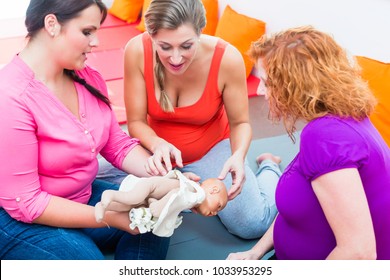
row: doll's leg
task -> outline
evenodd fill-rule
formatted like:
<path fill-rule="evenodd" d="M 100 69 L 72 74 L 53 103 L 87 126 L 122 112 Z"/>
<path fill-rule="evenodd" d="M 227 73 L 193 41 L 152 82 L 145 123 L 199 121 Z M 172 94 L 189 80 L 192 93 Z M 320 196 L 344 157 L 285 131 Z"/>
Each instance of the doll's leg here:
<path fill-rule="evenodd" d="M 103 192 L 101 201 L 102 205 L 106 208 L 113 202 L 131 206 L 130 208 L 136 206 L 140 204 L 145 204 L 146 200 L 149 198 L 161 199 L 163 197 L 170 191 L 178 188 L 179 184 L 178 180 L 174 179 L 167 178 L 155 176 L 156 177 L 142 178 L 137 178 L 137 180 L 127 181 L 127 177 L 121 185 L 119 191 L 115 191 L 109 190 Z M 129 178 L 136 176 L 129 175 Z M 111 208 L 106 210 L 116 210 Z M 130 186 L 125 183 L 129 182 Z M 124 183 L 127 186 L 123 186 Z"/>
<path fill-rule="evenodd" d="M 107 190 L 103 192 L 101 197 L 101 201 L 95 205 L 95 219 L 99 222 L 103 219 L 105 211 L 128 211 L 132 208 L 146 203 L 144 202 L 153 190 L 153 185 L 147 183 L 150 181 L 146 180 L 138 179 L 135 183 L 130 186 L 125 187 L 129 187 L 129 191 L 123 191 Z"/>
<path fill-rule="evenodd" d="M 171 196 L 175 193 L 177 193 L 178 189 L 173 189 L 175 190 L 172 190 L 163 197 L 162 198 L 158 200 L 154 198 L 150 198 L 148 201 L 149 207 L 153 217 L 159 217 L 163 209 L 169 200 Z"/>
<path fill-rule="evenodd" d="M 179 188 L 179 182 L 175 176 L 173 170 L 165 176 L 156 176 L 144 178 L 139 178 L 133 175 L 127 176 L 122 182 L 120 186 L 119 190 L 129 192 L 137 197 L 148 198 L 154 198 L 159 199 L 166 195 L 170 191 L 175 188 Z"/>
<path fill-rule="evenodd" d="M 128 211 L 132 208 L 132 204 L 120 202 L 121 201 L 131 201 L 131 193 L 127 192 L 118 191 L 112 190 L 107 190 L 103 192 L 101 197 L 101 201 L 96 204 L 95 207 L 95 217 L 97 222 L 101 222 L 104 216 L 106 210 L 107 211 L 118 211 L 116 212 Z"/>

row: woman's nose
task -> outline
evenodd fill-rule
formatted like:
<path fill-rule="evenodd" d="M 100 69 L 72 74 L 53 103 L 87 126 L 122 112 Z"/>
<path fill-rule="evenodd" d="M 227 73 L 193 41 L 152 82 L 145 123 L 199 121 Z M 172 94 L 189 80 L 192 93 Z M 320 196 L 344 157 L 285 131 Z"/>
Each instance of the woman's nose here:
<path fill-rule="evenodd" d="M 171 63 L 176 65 L 181 63 L 182 61 L 182 56 L 180 52 L 181 51 L 175 50 L 174 50 L 170 58 Z"/>
<path fill-rule="evenodd" d="M 95 37 L 91 38 L 90 43 L 89 42 L 90 47 L 97 47 L 99 44 L 99 40 L 97 36 L 93 36 Z"/>

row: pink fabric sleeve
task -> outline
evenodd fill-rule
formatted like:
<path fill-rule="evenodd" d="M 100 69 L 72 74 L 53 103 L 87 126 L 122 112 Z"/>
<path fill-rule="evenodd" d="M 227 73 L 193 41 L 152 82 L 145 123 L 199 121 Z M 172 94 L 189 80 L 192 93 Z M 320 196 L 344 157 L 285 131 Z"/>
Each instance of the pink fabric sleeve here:
<path fill-rule="evenodd" d="M 19 98 L 17 99 L 0 91 L 0 111 L 2 116 L 0 119 L 0 129 L 1 133 L 0 142 L 0 149 L 2 165 L 0 169 L 0 177 L 2 181 L 0 189 L 0 206 L 4 208 L 10 216 L 17 220 L 29 223 L 42 214 L 44 210 L 49 202 L 50 196 L 48 193 L 41 191 L 40 182 L 38 174 L 38 142 L 35 132 L 36 127 L 33 118 L 23 103 L 23 99 Z"/>

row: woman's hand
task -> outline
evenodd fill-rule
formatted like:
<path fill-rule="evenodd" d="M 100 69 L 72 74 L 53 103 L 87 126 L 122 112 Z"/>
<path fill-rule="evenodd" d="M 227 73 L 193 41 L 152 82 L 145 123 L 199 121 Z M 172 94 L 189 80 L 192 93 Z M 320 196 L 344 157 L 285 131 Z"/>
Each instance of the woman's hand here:
<path fill-rule="evenodd" d="M 173 159 L 176 164 L 181 169 L 183 166 L 181 154 L 181 151 L 179 150 L 173 145 L 165 141 L 161 141 L 153 150 L 153 155 L 149 157 L 149 158 L 145 166 L 147 173 L 153 176 L 161 175 L 165 175 L 172 170 L 172 166 L 171 159 Z"/>
<path fill-rule="evenodd" d="M 218 179 L 223 180 L 227 175 L 230 171 L 232 178 L 232 185 L 229 190 L 228 193 L 228 199 L 231 200 L 241 193 L 243 185 L 245 181 L 245 170 L 243 158 L 233 154 L 225 163 L 223 168 L 219 176 L 218 175 Z"/>

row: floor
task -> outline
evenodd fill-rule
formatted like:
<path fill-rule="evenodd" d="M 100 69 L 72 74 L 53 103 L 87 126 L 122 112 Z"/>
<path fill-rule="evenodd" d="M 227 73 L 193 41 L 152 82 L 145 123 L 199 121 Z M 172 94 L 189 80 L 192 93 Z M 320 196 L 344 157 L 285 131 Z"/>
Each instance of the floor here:
<path fill-rule="evenodd" d="M 273 124 L 268 118 L 268 114 L 269 110 L 268 103 L 263 96 L 255 96 L 249 98 L 249 105 L 250 121 L 252 128 L 253 134 L 252 136 L 253 140 L 258 139 L 269 137 L 278 136 L 287 133 L 282 123 L 277 124 Z M 300 122 L 296 124 L 297 131 L 301 130 L 304 126 L 304 122 Z"/>

